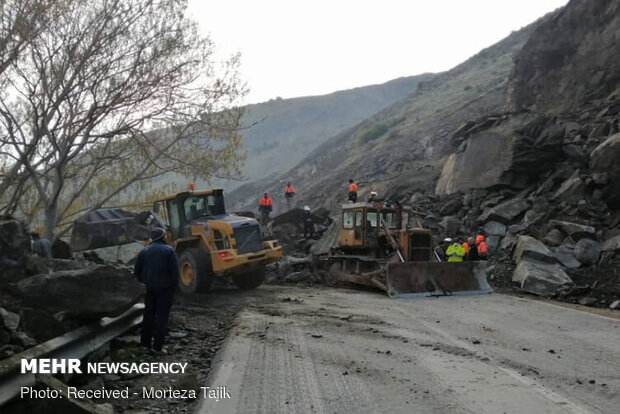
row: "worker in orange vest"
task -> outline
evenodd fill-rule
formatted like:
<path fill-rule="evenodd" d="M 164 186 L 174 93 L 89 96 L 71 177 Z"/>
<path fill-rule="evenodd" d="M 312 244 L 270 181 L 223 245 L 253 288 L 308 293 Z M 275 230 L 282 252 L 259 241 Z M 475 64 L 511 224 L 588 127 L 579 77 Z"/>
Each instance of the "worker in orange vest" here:
<path fill-rule="evenodd" d="M 478 250 L 479 259 L 482 260 L 487 260 L 488 258 L 488 249 L 487 244 L 486 244 L 484 235 L 480 234 L 478 234 L 476 238 L 476 243 Z"/>
<path fill-rule="evenodd" d="M 468 254 L 470 246 L 467 240 L 466 240 L 462 242 L 462 246 L 464 250 L 466 255 Z M 462 238 L 461 240 L 463 240 Z"/>
<path fill-rule="evenodd" d="M 358 186 L 355 183 L 353 179 L 349 179 L 348 192 L 348 200 L 354 203 L 357 201 Z"/>
<path fill-rule="evenodd" d="M 287 204 L 288 211 L 292 208 L 293 204 L 293 198 L 295 194 L 295 189 L 291 182 L 288 182 L 285 188 L 285 197 Z"/>
<path fill-rule="evenodd" d="M 271 198 L 267 192 L 265 192 L 263 197 L 260 198 L 259 202 L 260 224 L 264 226 L 267 224 L 270 218 L 270 214 L 273 209 L 273 202 Z"/>

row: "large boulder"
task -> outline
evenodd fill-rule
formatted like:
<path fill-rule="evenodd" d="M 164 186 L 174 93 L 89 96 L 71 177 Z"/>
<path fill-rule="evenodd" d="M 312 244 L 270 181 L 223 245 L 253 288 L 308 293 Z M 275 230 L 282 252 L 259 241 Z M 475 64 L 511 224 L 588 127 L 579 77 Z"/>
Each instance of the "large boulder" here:
<path fill-rule="evenodd" d="M 530 258 L 526 258 L 520 261 L 513 274 L 512 281 L 518 284 L 522 290 L 538 295 L 547 297 L 555 295 L 558 290 L 565 286 L 572 286 L 573 282 L 560 265 L 556 263 L 555 264 L 543 262 Z"/>
<path fill-rule="evenodd" d="M 73 252 L 70 244 L 65 241 L 61 239 L 55 239 L 52 245 L 52 257 L 59 259 L 71 259 L 73 255 Z"/>
<path fill-rule="evenodd" d="M 513 259 L 515 263 L 519 264 L 523 259 L 528 258 L 556 265 L 557 261 L 550 250 L 540 241 L 530 236 L 524 236 L 519 236 L 516 247 L 513 254 Z"/>
<path fill-rule="evenodd" d="M 339 217 L 331 223 L 328 228 L 323 234 L 321 238 L 312 246 L 310 251 L 314 255 L 328 254 L 329 250 L 336 245 L 339 233 L 340 223 L 340 219 Z"/>
<path fill-rule="evenodd" d="M 576 258 L 583 264 L 587 265 L 591 265 L 597 263 L 599 259 L 601 252 L 601 244 L 597 241 L 589 239 L 582 239 L 576 243 L 574 250 Z"/>
<path fill-rule="evenodd" d="M 0 285 L 16 282 L 25 276 L 25 266 L 27 258 L 30 253 L 30 238 L 23 223 L 9 217 L 0 217 Z"/>
<path fill-rule="evenodd" d="M 128 270 L 108 265 L 101 265 L 83 269 L 57 272 L 51 274 L 32 276 L 21 281 L 16 285 L 20 298 L 25 305 L 44 310 L 53 314 L 61 312 L 67 318 L 79 320 L 89 320 L 98 319 L 105 316 L 117 316 L 127 310 L 143 296 L 144 288 Z"/>
<path fill-rule="evenodd" d="M 493 221 L 489 221 L 491 222 L 487 222 L 483 227 L 483 230 L 486 235 L 491 236 L 491 235 L 496 236 L 502 237 L 506 235 L 507 229 L 506 225 L 503 224 L 498 222 Z"/>
<path fill-rule="evenodd" d="M 482 214 L 478 217 L 477 221 L 482 224 L 491 221 L 496 221 L 505 224 L 509 224 L 513 221 L 530 207 L 529 201 L 519 197 L 516 197 L 493 207 L 485 209 Z"/>
<path fill-rule="evenodd" d="M 584 238 L 596 239 L 596 229 L 592 226 L 569 222 L 557 220 L 549 220 L 549 227 L 558 229 L 568 236 L 570 236 L 574 241 L 578 241 Z"/>

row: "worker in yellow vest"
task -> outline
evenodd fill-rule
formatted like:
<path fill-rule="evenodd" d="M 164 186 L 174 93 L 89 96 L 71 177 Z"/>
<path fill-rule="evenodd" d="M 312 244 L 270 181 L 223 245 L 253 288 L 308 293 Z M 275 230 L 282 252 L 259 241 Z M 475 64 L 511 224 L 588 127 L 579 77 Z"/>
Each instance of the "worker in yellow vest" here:
<path fill-rule="evenodd" d="M 463 259 L 466 253 L 464 247 L 456 241 L 450 245 L 446 251 L 446 255 L 448 258 L 448 262 L 463 262 Z"/>

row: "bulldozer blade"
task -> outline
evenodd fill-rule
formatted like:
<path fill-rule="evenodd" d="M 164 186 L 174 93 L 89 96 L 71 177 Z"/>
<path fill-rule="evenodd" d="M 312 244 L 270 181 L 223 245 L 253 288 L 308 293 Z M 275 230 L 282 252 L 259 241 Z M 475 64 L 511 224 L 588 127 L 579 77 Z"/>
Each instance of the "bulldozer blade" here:
<path fill-rule="evenodd" d="M 486 268 L 486 262 L 407 262 L 403 263 L 387 263 L 387 291 L 390 298 L 397 298 L 462 295 L 485 294 L 494 292 L 487 281 Z"/>

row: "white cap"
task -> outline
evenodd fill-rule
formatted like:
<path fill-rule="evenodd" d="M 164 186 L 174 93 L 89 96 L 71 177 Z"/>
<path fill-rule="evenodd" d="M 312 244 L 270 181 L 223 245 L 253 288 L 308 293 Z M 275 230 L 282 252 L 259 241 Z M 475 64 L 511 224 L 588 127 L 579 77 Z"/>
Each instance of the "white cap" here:
<path fill-rule="evenodd" d="M 446 238 L 442 241 L 449 243 L 451 243 L 453 241 L 452 238 L 448 238 L 450 237 Z"/>
<path fill-rule="evenodd" d="M 307 205 L 305 205 L 304 208 L 304 210 L 309 211 L 310 211 L 310 207 Z"/>

